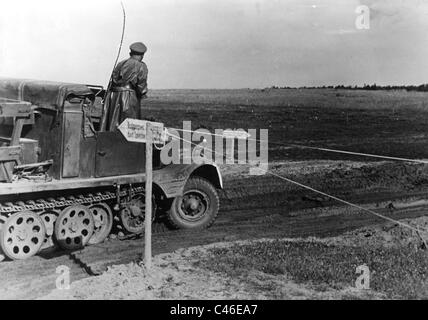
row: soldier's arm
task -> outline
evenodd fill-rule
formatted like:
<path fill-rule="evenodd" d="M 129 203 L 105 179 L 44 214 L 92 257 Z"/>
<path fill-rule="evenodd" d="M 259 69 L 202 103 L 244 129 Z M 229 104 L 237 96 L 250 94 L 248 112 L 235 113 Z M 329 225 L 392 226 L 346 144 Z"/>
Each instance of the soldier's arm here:
<path fill-rule="evenodd" d="M 148 91 L 147 83 L 148 71 L 147 66 L 144 64 L 143 64 L 139 72 L 137 82 L 137 90 L 140 97 L 140 98 L 144 99 L 147 97 L 146 95 Z"/>
<path fill-rule="evenodd" d="M 111 81 L 112 81 L 114 85 L 118 85 L 117 80 L 118 79 L 120 78 L 120 72 L 122 68 L 123 64 L 124 66 L 124 61 L 122 61 L 117 64 L 112 73 Z"/>

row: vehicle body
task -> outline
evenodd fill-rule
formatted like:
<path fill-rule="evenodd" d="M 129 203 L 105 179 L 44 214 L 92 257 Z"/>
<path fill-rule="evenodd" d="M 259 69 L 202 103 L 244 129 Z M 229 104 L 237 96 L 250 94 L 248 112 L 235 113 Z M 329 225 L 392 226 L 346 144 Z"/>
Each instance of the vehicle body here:
<path fill-rule="evenodd" d="M 4 254 L 12 259 L 24 259 L 56 243 L 67 249 L 75 249 L 84 245 L 104 241 L 112 228 L 114 220 L 120 220 L 119 228 L 128 233 L 141 233 L 144 228 L 145 144 L 128 142 L 119 131 L 111 132 L 98 132 L 105 90 L 99 86 L 0 78 L 0 245 Z M 154 208 L 160 213 L 164 212 L 170 225 L 177 228 L 194 228 L 207 227 L 212 224 L 218 212 L 219 204 L 217 189 L 222 189 L 222 179 L 218 168 L 213 164 L 174 164 L 165 166 L 160 161 L 160 151 L 155 148 L 153 158 L 153 172 Z"/>

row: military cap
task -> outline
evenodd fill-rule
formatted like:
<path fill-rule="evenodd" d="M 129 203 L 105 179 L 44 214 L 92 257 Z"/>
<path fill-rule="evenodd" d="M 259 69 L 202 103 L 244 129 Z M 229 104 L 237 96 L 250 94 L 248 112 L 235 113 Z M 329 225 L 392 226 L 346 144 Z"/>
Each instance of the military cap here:
<path fill-rule="evenodd" d="M 147 51 L 147 47 L 141 42 L 137 42 L 130 45 L 130 50 L 138 54 L 143 54 Z"/>

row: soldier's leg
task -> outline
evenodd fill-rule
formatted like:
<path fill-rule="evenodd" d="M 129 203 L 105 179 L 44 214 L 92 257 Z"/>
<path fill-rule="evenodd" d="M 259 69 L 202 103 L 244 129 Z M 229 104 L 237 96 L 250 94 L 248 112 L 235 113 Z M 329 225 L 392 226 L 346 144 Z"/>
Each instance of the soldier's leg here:
<path fill-rule="evenodd" d="M 111 99 L 111 103 L 109 107 L 109 114 L 108 131 L 116 131 L 117 126 L 121 123 L 120 120 L 121 115 L 122 111 L 121 92 L 114 92 Z"/>

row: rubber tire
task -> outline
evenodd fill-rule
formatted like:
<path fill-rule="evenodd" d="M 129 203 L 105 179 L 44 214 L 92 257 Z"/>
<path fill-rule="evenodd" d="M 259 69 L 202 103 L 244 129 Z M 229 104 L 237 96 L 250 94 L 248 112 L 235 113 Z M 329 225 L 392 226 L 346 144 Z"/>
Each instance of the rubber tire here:
<path fill-rule="evenodd" d="M 199 177 L 190 177 L 184 186 L 183 195 L 189 190 L 196 189 L 203 191 L 208 197 L 210 202 L 210 206 L 207 211 L 201 219 L 193 222 L 187 221 L 182 218 L 178 212 L 182 197 L 183 196 L 179 196 L 174 198 L 169 209 L 166 213 L 167 221 L 170 227 L 177 229 L 198 229 L 207 228 L 211 226 L 214 222 L 218 214 L 220 205 L 220 200 L 216 188 L 207 180 L 203 178 Z"/>

